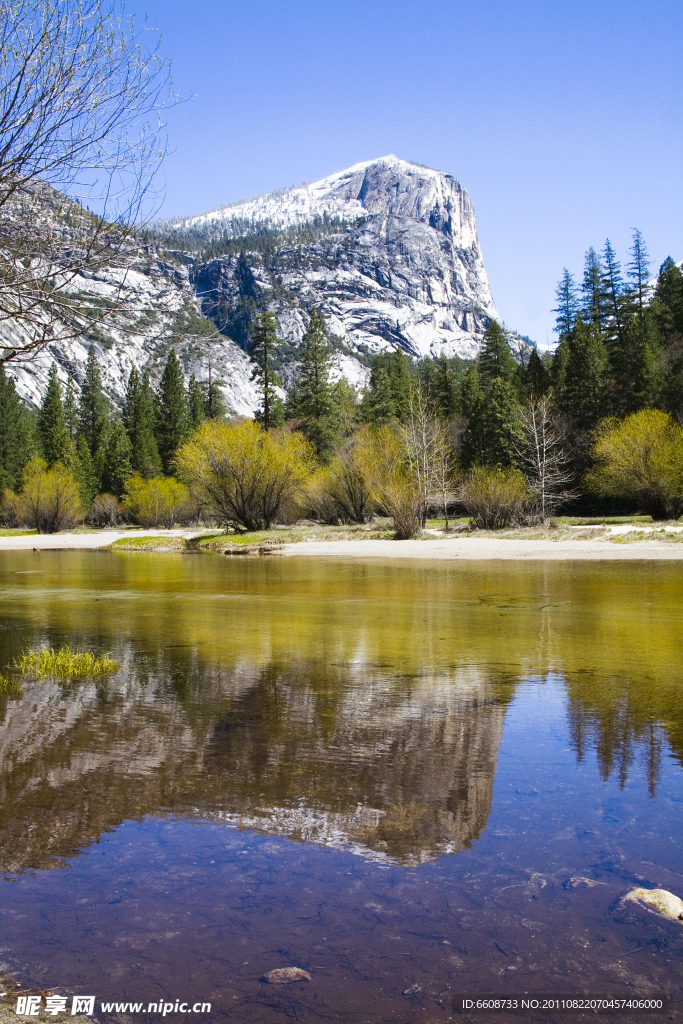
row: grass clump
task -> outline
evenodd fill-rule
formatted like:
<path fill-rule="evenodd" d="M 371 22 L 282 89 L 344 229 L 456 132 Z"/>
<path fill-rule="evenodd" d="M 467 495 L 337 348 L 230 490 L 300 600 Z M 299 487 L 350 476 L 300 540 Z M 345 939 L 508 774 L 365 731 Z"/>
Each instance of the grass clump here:
<path fill-rule="evenodd" d="M 72 650 L 67 646 L 63 646 L 56 651 L 52 648 L 43 648 L 24 651 L 15 663 L 16 669 L 26 675 L 28 674 L 38 677 L 54 676 L 60 678 L 75 678 L 107 674 L 119 668 L 119 663 L 112 659 L 107 655 L 96 656 L 90 652 Z"/>
<path fill-rule="evenodd" d="M 0 696 L 21 696 L 23 691 L 19 681 L 1 673 L 0 674 Z"/>

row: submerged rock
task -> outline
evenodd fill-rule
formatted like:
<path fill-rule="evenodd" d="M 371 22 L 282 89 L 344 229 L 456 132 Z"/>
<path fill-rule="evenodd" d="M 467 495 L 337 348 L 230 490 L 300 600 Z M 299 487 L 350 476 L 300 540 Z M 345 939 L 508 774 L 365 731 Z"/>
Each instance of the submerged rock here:
<path fill-rule="evenodd" d="M 295 967 L 286 967 L 271 970 L 264 975 L 264 979 L 271 984 L 289 984 L 297 982 L 308 982 L 312 980 L 310 974 L 305 970 Z"/>
<path fill-rule="evenodd" d="M 621 899 L 619 907 L 626 911 L 637 908 L 660 915 L 670 920 L 683 922 L 683 900 L 667 890 L 661 889 L 654 889 L 634 888 Z"/>

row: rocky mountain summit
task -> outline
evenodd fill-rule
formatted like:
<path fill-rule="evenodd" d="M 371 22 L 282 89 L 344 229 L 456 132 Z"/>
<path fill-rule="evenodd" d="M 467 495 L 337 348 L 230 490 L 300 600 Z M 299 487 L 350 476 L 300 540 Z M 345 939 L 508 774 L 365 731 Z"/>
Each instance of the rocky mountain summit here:
<path fill-rule="evenodd" d="M 356 165 L 314 183 L 245 200 L 196 217 L 168 221 L 159 226 L 165 237 L 228 250 L 196 267 L 194 280 L 202 311 L 240 345 L 245 345 L 248 311 L 267 307 L 277 313 L 282 339 L 294 346 L 304 333 L 306 310 L 313 305 L 323 310 L 340 352 L 353 359 L 398 346 L 414 357 L 442 354 L 471 357 L 476 354 L 488 320 L 497 317 L 479 245 L 473 207 L 467 191 L 450 175 L 390 156 Z"/>
<path fill-rule="evenodd" d="M 37 405 L 54 358 L 64 382 L 69 375 L 81 381 L 89 344 L 95 344 L 109 398 L 119 406 L 131 367 L 148 368 L 156 380 L 171 347 L 176 349 L 186 372 L 204 380 L 210 370 L 224 381 L 226 402 L 235 413 L 250 414 L 258 406 L 247 353 L 253 318 L 266 309 L 276 313 L 283 344 L 279 358 L 286 377 L 292 377 L 311 306 L 321 309 L 332 333 L 337 373 L 358 384 L 366 379 L 370 355 L 398 347 L 414 358 L 436 354 L 475 356 L 488 321 L 497 317 L 478 241 L 474 211 L 468 193 L 453 176 L 390 156 L 356 165 L 318 181 L 236 202 L 201 215 L 156 222 L 134 265 L 125 270 L 100 268 L 73 281 L 74 298 L 95 292 L 105 300 L 123 293 L 138 311 L 133 330 L 110 323 L 106 329 L 51 346 L 34 359 L 14 368 L 21 394 Z M 11 340 L 13 325 L 4 324 L 3 335 Z"/>

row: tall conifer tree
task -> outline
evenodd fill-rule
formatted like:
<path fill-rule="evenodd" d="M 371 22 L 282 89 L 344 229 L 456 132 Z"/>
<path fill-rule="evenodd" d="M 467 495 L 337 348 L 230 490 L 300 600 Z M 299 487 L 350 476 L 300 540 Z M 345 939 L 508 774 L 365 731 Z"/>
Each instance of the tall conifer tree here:
<path fill-rule="evenodd" d="M 584 322 L 579 315 L 572 331 L 564 337 L 558 349 L 557 359 L 559 368 L 555 389 L 555 399 L 559 410 L 568 416 L 580 434 L 591 431 L 606 410 L 605 384 L 607 373 L 607 354 L 599 331 Z"/>
<path fill-rule="evenodd" d="M 301 364 L 288 404 L 291 416 L 300 420 L 302 431 L 315 448 L 319 458 L 327 460 L 332 452 L 335 436 L 335 425 L 333 421 L 333 393 L 330 377 L 332 348 L 329 341 L 327 328 L 322 314 L 312 307 L 308 327 L 301 344 Z"/>
<path fill-rule="evenodd" d="M 0 362 L 0 495 L 5 488 L 15 489 L 19 486 L 23 467 L 28 460 L 34 453 L 29 430 L 27 426 L 19 397 L 16 391 L 14 379 L 6 374 L 2 362 Z"/>
<path fill-rule="evenodd" d="M 173 348 L 163 372 L 156 398 L 156 430 L 157 444 L 163 470 L 169 475 L 172 471 L 172 460 L 177 450 L 189 436 L 191 425 L 187 395 L 182 368 Z"/>
<path fill-rule="evenodd" d="M 251 357 L 255 364 L 251 379 L 255 381 L 261 394 L 261 406 L 257 418 L 263 427 L 267 430 L 281 425 L 284 418 L 284 407 L 276 389 L 281 386 L 281 380 L 273 367 L 273 360 L 278 342 L 277 333 L 277 321 L 274 313 L 264 312 L 256 320 L 252 330 L 251 345 Z"/>
<path fill-rule="evenodd" d="M 98 452 L 105 440 L 108 426 L 107 415 L 107 403 L 102 388 L 101 374 L 94 346 L 90 344 L 84 379 L 81 389 L 79 408 L 79 419 L 78 432 L 79 436 L 84 438 L 92 459 L 95 460 Z"/>
<path fill-rule="evenodd" d="M 619 351 L 623 345 L 623 296 L 624 288 L 620 265 L 609 239 L 607 239 L 602 253 L 603 273 L 603 298 L 606 317 L 602 327 L 605 342 L 612 357 L 613 364 L 619 359 Z"/>
<path fill-rule="evenodd" d="M 584 272 L 581 287 L 582 296 L 581 313 L 584 324 L 588 324 L 595 330 L 602 331 L 606 315 L 603 284 L 604 272 L 601 262 L 594 248 L 592 246 L 585 254 Z"/>
<path fill-rule="evenodd" d="M 649 280 L 649 270 L 650 262 L 649 255 L 640 230 L 633 229 L 633 243 L 629 253 L 631 258 L 627 266 L 627 272 L 630 283 L 630 303 L 641 318 L 648 301 L 650 291 Z"/>
<path fill-rule="evenodd" d="M 155 425 L 154 397 L 147 370 L 141 377 L 136 367 L 132 367 L 129 378 L 123 407 L 122 420 L 131 443 L 131 464 L 133 471 L 139 473 L 146 478 L 153 477 L 161 472 L 161 464 L 154 433 Z"/>
<path fill-rule="evenodd" d="M 57 462 L 68 462 L 70 453 L 71 444 L 65 419 L 61 388 L 56 364 L 53 362 L 49 370 L 47 387 L 38 414 L 38 427 L 44 457 L 49 468 Z"/>
<path fill-rule="evenodd" d="M 120 497 L 123 493 L 125 481 L 132 475 L 132 467 L 131 463 L 132 451 L 131 444 L 126 429 L 121 421 L 117 420 L 109 431 L 103 451 L 101 481 L 102 490 Z"/>
<path fill-rule="evenodd" d="M 477 362 L 481 387 L 485 390 L 489 383 L 497 379 L 511 381 L 514 377 L 517 365 L 501 327 L 496 321 L 491 320 L 486 329 Z"/>
<path fill-rule="evenodd" d="M 577 287 L 573 276 L 567 269 L 563 267 L 563 275 L 556 289 L 557 307 L 552 311 L 557 313 L 556 324 L 556 333 L 561 337 L 572 329 L 580 309 L 580 302 Z"/>
<path fill-rule="evenodd" d="M 78 403 L 73 379 L 70 375 L 66 387 L 64 402 L 64 417 L 70 440 L 75 444 L 78 430 Z"/>

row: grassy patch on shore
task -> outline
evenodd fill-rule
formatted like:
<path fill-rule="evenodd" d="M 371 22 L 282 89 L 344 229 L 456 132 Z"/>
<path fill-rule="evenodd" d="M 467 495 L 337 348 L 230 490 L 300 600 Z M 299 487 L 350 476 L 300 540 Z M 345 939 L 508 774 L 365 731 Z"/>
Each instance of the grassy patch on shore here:
<path fill-rule="evenodd" d="M 0 528 L 0 537 L 10 537 L 19 536 L 36 535 L 36 529 L 4 528 Z"/>
<path fill-rule="evenodd" d="M 187 550 L 196 550 L 219 551 L 227 553 L 257 553 L 265 551 L 275 551 L 287 544 L 321 541 L 371 539 L 389 539 L 394 536 L 388 520 L 376 520 L 372 523 L 344 526 L 329 526 L 308 522 L 299 523 L 286 527 L 275 527 L 268 531 L 260 531 L 241 533 L 232 533 L 218 532 L 199 536 L 187 541 Z"/>
<path fill-rule="evenodd" d="M 39 677 L 75 678 L 104 675 L 116 670 L 121 666 L 107 655 L 96 656 L 88 651 L 75 651 L 64 645 L 56 651 L 52 648 L 41 648 L 24 651 L 14 665 L 16 669 L 24 674 Z"/>
<path fill-rule="evenodd" d="M 166 552 L 167 551 L 177 551 L 182 552 L 187 549 L 187 540 L 181 536 L 151 536 L 133 536 L 121 538 L 113 542 L 110 547 L 117 550 Z"/>

